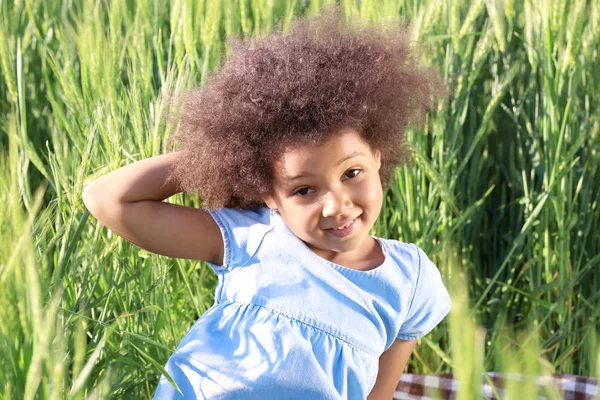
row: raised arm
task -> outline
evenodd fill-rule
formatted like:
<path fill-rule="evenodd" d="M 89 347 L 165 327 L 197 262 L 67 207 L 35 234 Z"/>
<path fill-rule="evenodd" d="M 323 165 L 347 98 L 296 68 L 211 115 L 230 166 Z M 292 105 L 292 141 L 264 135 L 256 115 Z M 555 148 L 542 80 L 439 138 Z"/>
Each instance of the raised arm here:
<path fill-rule="evenodd" d="M 88 211 L 104 225 L 133 244 L 152 252 L 170 257 L 203 260 L 219 265 L 223 262 L 224 245 L 220 230 L 211 216 L 204 210 L 165 203 L 163 200 L 179 192 L 176 182 L 166 182 L 170 167 L 180 153 L 169 153 L 136 162 L 111 172 L 95 180 L 84 189 L 82 199 Z"/>

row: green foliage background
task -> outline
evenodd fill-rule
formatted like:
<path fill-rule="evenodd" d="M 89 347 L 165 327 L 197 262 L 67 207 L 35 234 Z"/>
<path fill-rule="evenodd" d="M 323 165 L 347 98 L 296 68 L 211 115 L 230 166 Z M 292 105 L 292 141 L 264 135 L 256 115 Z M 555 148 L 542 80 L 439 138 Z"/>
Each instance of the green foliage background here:
<path fill-rule="evenodd" d="M 126 0 L 0 0 L 0 394 L 0 398 L 144 398 L 152 395 L 164 363 L 190 325 L 212 304 L 215 277 L 206 264 L 151 255 L 116 236 L 90 217 L 81 200 L 82 187 L 96 177 L 133 161 L 161 153 L 168 133 L 163 123 L 165 94 L 203 83 L 208 71 L 217 69 L 227 53 L 225 37 L 266 35 L 278 25 L 286 29 L 298 15 L 313 15 L 330 2 L 315 0 Z M 450 317 L 421 342 L 408 366 L 410 373 L 454 372 L 461 382 L 463 399 L 477 396 L 482 371 L 518 371 L 536 374 L 566 373 L 596 376 L 600 370 L 597 333 L 600 328 L 600 171 L 600 54 L 600 4 L 593 0 L 518 1 L 514 0 L 395 0 L 369 1 L 339 0 L 348 17 L 378 22 L 399 16 L 411 23 L 414 38 L 427 48 L 425 61 L 438 68 L 450 87 L 450 96 L 429 117 L 425 128 L 409 132 L 416 158 L 412 166 L 398 169 L 374 233 L 420 245 L 436 262 L 451 290 L 455 306 Z M 180 194 L 168 200 L 197 207 L 197 200 Z"/>

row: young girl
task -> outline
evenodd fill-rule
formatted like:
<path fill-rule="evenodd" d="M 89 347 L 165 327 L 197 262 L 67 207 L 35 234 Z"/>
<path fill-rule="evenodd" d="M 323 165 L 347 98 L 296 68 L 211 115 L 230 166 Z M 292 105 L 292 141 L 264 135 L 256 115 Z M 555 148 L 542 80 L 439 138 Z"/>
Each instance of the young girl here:
<path fill-rule="evenodd" d="M 86 187 L 83 198 L 88 209 L 103 224 L 137 246 L 167 256 L 207 261 L 219 278 L 214 305 L 194 323 L 168 361 L 165 369 L 178 386 L 178 390 L 163 376 L 154 395 L 158 399 L 390 399 L 417 340 L 430 331 L 446 316 L 452 304 L 436 267 L 417 246 L 369 235 L 382 207 L 382 182 L 388 183 L 396 166 L 408 157 L 403 133 L 407 123 L 417 121 L 430 101 L 436 77 L 413 63 L 405 30 L 352 26 L 337 9 L 313 20 L 299 19 L 287 34 L 278 33 L 246 43 L 233 40 L 232 54 L 217 74 L 211 76 L 206 87 L 179 96 L 179 151 L 143 160 L 107 174 Z M 194 209 L 161 202 L 179 191 L 199 192 L 205 208 Z"/>

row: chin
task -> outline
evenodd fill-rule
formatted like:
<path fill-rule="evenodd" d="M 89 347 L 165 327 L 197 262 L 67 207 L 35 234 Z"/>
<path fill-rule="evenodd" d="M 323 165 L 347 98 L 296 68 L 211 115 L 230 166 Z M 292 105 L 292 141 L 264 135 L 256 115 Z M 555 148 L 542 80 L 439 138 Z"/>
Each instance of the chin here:
<path fill-rule="evenodd" d="M 333 242 L 331 241 L 327 241 L 322 244 L 326 250 L 334 251 L 342 253 L 350 252 L 359 248 L 364 241 L 365 237 L 356 237 L 343 241 L 337 241 Z"/>

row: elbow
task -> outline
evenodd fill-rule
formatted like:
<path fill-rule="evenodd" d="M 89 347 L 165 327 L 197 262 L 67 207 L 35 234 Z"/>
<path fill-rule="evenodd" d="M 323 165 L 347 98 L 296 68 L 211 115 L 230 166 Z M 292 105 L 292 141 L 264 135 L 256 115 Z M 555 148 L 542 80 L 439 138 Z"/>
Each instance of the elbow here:
<path fill-rule="evenodd" d="M 86 208 L 92 215 L 96 216 L 97 212 L 96 210 L 97 202 L 95 196 L 94 197 L 93 183 L 88 185 L 83 189 L 82 193 L 81 198 Z"/>
<path fill-rule="evenodd" d="M 123 210 L 119 203 L 115 201 L 105 193 L 103 189 L 97 186 L 92 183 L 83 189 L 81 198 L 86 208 L 91 215 L 103 225 L 114 231 L 114 228 L 123 217 L 122 213 Z"/>
<path fill-rule="evenodd" d="M 101 221 L 103 220 L 102 215 L 106 214 L 108 210 L 106 209 L 110 202 L 107 198 L 105 194 L 103 195 L 101 190 L 97 187 L 96 187 L 93 182 L 83 189 L 81 198 L 86 208 L 92 216 Z"/>
<path fill-rule="evenodd" d="M 87 208 L 87 203 L 90 199 L 91 184 L 89 184 L 83 188 L 81 197 L 82 199 Z"/>

